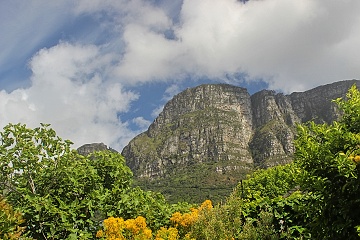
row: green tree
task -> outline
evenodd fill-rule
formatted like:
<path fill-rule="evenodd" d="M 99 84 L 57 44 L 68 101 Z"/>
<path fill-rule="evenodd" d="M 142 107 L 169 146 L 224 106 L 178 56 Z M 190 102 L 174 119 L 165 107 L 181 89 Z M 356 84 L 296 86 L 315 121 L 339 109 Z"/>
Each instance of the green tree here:
<path fill-rule="evenodd" d="M 342 120 L 334 122 L 330 125 L 325 124 L 317 125 L 312 122 L 306 125 L 299 126 L 298 131 L 298 137 L 295 143 L 296 148 L 295 161 L 299 168 L 304 170 L 302 175 L 301 186 L 302 191 L 311 197 L 307 203 L 307 213 L 310 221 L 308 228 L 311 234 L 314 239 L 358 239 L 358 235 L 356 231 L 356 226 L 360 225 L 360 210 L 359 206 L 360 198 L 360 180 L 359 180 L 360 168 L 360 94 L 354 85 L 349 91 L 346 99 L 337 99 L 336 101 L 343 112 Z"/>
<path fill-rule="evenodd" d="M 118 153 L 110 151 L 95 152 L 85 157 L 70 148 L 72 141 L 62 140 L 46 123 L 37 128 L 31 129 L 21 124 L 8 124 L 0 134 L 0 189 L 8 202 L 23 214 L 25 222 L 21 225 L 30 236 L 36 239 L 87 239 L 93 237 L 104 219 L 111 216 L 129 219 L 142 216 L 147 219 L 149 227 L 155 230 L 162 226 L 169 225 L 169 219 L 173 211 L 189 205 L 169 205 L 161 194 L 143 191 L 139 188 L 132 188 L 132 171 L 126 166 L 124 157 Z"/>
<path fill-rule="evenodd" d="M 30 129 L 20 124 L 8 124 L 1 133 L 0 156 L 0 186 L 7 200 L 24 214 L 27 230 L 31 236 L 37 239 L 45 239 L 88 238 L 94 226 L 92 218 L 101 199 L 102 186 L 99 175 L 94 167 L 87 163 L 86 159 L 70 149 L 71 142 L 60 139 L 52 129 L 48 128 L 48 125 L 42 124 L 40 128 Z"/>
<path fill-rule="evenodd" d="M 125 159 L 118 153 L 107 151 L 94 153 L 87 157 L 82 156 L 70 148 L 72 143 L 68 140 L 64 141 L 56 135 L 55 131 L 45 124 L 40 127 L 32 129 L 20 124 L 8 124 L 1 133 L 0 152 L 0 188 L 9 202 L 23 213 L 27 230 L 31 236 L 37 239 L 63 239 L 67 238 L 84 239 L 91 237 L 102 220 L 109 215 L 129 211 L 131 203 L 139 201 L 139 196 L 147 194 L 138 189 L 138 195 L 131 198 L 127 197 L 131 194 L 132 171 L 125 165 Z M 118 203 L 123 199 L 128 199 L 127 205 Z M 129 214 L 129 218 L 135 217 L 135 211 L 133 215 Z M 144 206 L 150 207 L 142 202 Z"/>
<path fill-rule="evenodd" d="M 112 216 L 119 217 L 126 219 L 134 219 L 139 216 L 142 216 L 146 218 L 147 224 L 154 232 L 162 226 L 166 226 L 170 224 L 169 220 L 172 213 L 178 209 L 183 209 L 188 207 L 188 204 L 178 205 L 175 204 L 171 205 L 167 202 L 163 195 L 159 193 L 143 190 L 138 187 L 132 187 L 132 172 L 125 164 L 125 158 L 116 152 L 108 151 L 102 151 L 100 152 L 95 152 L 88 156 L 90 160 L 90 165 L 96 169 L 99 176 L 101 185 L 104 187 L 101 197 L 102 202 L 98 209 L 103 218 Z"/>
<path fill-rule="evenodd" d="M 238 197 L 237 203 L 241 208 L 241 217 L 243 224 L 243 230 L 240 235 L 240 239 L 289 239 L 306 238 L 305 231 L 306 213 L 302 205 L 306 204 L 308 196 L 303 194 L 298 191 L 299 187 L 299 181 L 298 177 L 303 171 L 293 163 L 284 165 L 279 165 L 271 168 L 258 170 L 254 172 L 239 184 L 232 194 L 232 197 Z"/>

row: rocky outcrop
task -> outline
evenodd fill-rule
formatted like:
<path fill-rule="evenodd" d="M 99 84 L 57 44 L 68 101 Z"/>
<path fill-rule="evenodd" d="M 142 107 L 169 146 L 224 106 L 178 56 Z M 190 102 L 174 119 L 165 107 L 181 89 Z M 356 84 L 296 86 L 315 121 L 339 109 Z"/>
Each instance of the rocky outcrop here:
<path fill-rule="evenodd" d="M 349 81 L 342 81 L 331 84 L 320 86 L 308 91 L 304 92 L 293 93 L 289 95 L 284 95 L 273 91 L 263 90 L 251 96 L 252 104 L 254 127 L 254 134 L 249 146 L 251 150 L 255 166 L 267 167 L 285 163 L 291 161 L 294 150 L 293 142 L 295 136 L 296 124 L 311 121 L 318 123 L 330 123 L 339 118 L 340 112 L 336 105 L 332 100 L 345 96 L 349 88 L 354 84 L 360 85 L 360 81 L 351 80 Z"/>
<path fill-rule="evenodd" d="M 249 144 L 255 166 L 267 167 L 288 162 L 291 160 L 292 153 L 294 152 L 293 141 L 294 140 L 295 124 L 300 122 L 300 120 L 293 110 L 290 97 L 282 94 L 277 94 L 273 91 L 264 90 L 255 94 L 251 97 L 254 123 L 254 126 L 252 138 Z"/>
<path fill-rule="evenodd" d="M 78 153 L 84 156 L 86 156 L 92 153 L 98 151 L 102 151 L 107 150 L 116 151 L 112 149 L 107 147 L 104 143 L 90 143 L 92 144 L 87 144 L 83 145 L 77 149 Z"/>
<path fill-rule="evenodd" d="M 342 97 L 344 97 L 350 87 L 355 84 L 359 87 L 360 85 L 359 80 L 351 80 L 347 81 L 342 81 L 331 84 L 320 86 L 313 89 L 305 92 L 295 93 L 290 94 L 289 97 L 291 101 L 291 105 L 295 114 L 297 115 L 301 122 L 306 122 L 312 120 L 318 123 L 329 123 L 338 118 L 341 115 L 336 106 L 332 101 L 333 100 Z"/>
<path fill-rule="evenodd" d="M 196 88 L 188 89 L 176 96 L 166 104 L 162 112 L 149 127 L 148 131 L 139 135 L 126 146 L 122 153 L 126 157 L 128 165 L 138 177 L 157 177 L 169 173 L 169 169 L 177 169 L 199 163 L 216 163 L 218 171 L 222 171 L 222 168 L 231 169 L 243 168 L 248 164 L 252 164 L 252 159 L 248 144 L 252 136 L 253 126 L 250 96 L 246 89 L 228 85 L 222 84 L 218 85 L 202 85 Z"/>
<path fill-rule="evenodd" d="M 360 81 L 352 80 L 339 82 L 318 87 L 308 91 L 286 95 L 267 90 L 260 91 L 250 96 L 246 89 L 224 84 L 215 84 L 203 85 L 183 91 L 177 95 L 165 105 L 163 110 L 150 126 L 147 131 L 137 136 L 123 149 L 122 153 L 135 176 L 140 182 L 145 179 L 162 181 L 167 184 L 174 179 L 187 179 L 189 187 L 201 181 L 202 186 L 220 187 L 231 186 L 236 183 L 255 167 L 267 167 L 285 163 L 291 161 L 294 150 L 293 141 L 295 136 L 296 124 L 312 120 L 321 123 L 329 123 L 339 117 L 340 113 L 336 106 L 331 100 L 344 96 L 350 87 L 354 84 L 360 85 Z M 214 180 L 223 181 L 219 186 Z M 190 175 L 194 177 L 189 180 Z"/>

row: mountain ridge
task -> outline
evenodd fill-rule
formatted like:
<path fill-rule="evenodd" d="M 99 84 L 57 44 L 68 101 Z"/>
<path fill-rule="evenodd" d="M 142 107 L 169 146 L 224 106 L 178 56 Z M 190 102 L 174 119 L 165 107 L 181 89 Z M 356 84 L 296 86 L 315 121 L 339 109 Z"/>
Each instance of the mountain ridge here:
<path fill-rule="evenodd" d="M 188 201 L 199 202 L 207 198 L 214 200 L 219 200 L 228 194 L 238 182 L 254 169 L 259 167 L 264 168 L 292 161 L 294 150 L 293 141 L 296 134 L 296 124 L 313 120 L 318 123 L 329 123 L 335 120 L 340 116 L 340 112 L 331 100 L 344 96 L 349 88 L 354 84 L 360 87 L 360 80 L 345 80 L 324 85 L 302 92 L 295 92 L 287 95 L 270 90 L 262 90 L 250 95 L 246 88 L 239 87 L 227 84 L 204 84 L 193 88 L 189 88 L 176 95 L 165 105 L 163 110 L 146 131 L 133 138 L 122 152 L 127 164 L 134 173 L 135 184 L 149 190 L 160 191 L 171 201 Z"/>

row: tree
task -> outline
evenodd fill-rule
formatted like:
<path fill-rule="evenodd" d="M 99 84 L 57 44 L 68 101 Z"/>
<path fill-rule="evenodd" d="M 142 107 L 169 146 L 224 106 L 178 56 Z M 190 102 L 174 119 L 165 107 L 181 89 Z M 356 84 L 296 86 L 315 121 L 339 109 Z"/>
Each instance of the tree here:
<path fill-rule="evenodd" d="M 134 219 L 139 216 L 145 217 L 148 225 L 153 230 L 170 224 L 169 218 L 175 209 L 181 209 L 186 205 L 169 205 L 161 194 L 143 191 L 139 188 L 132 188 L 132 171 L 126 166 L 124 157 L 117 152 L 109 151 L 95 152 L 86 157 L 71 149 L 72 142 L 68 140 L 62 140 L 48 124 L 43 124 L 39 127 L 32 129 L 20 124 L 8 124 L 0 134 L 0 189 L 8 202 L 23 214 L 24 223 L 21 225 L 30 237 L 37 239 L 85 239 L 92 238 L 101 225 L 103 220 L 111 216 L 127 219 Z"/>
<path fill-rule="evenodd" d="M 299 168 L 304 170 L 302 175 L 301 186 L 302 191 L 310 196 L 307 206 L 307 212 L 311 221 L 308 225 L 309 231 L 314 239 L 358 239 L 358 235 L 356 231 L 356 226 L 360 225 L 360 210 L 359 206 L 360 198 L 360 178 L 360 94 L 354 85 L 349 91 L 346 99 L 337 99 L 336 101 L 343 112 L 342 120 L 333 122 L 331 125 L 324 124 L 318 125 L 312 122 L 307 125 L 302 125 L 298 127 L 298 137 L 295 143 L 296 150 L 295 155 L 295 161 Z"/>
<path fill-rule="evenodd" d="M 131 171 L 125 164 L 124 158 L 118 153 L 107 152 L 93 154 L 89 158 L 79 155 L 75 150 L 71 150 L 71 142 L 67 140 L 64 141 L 56 135 L 55 131 L 45 124 L 38 128 L 32 129 L 20 124 L 8 124 L 1 133 L 0 146 L 0 187 L 7 201 L 23 213 L 27 230 L 31 236 L 37 239 L 86 239 L 92 236 L 102 219 L 108 214 L 103 211 L 107 208 L 105 204 L 113 194 L 119 194 L 126 189 L 130 188 L 132 175 Z"/>

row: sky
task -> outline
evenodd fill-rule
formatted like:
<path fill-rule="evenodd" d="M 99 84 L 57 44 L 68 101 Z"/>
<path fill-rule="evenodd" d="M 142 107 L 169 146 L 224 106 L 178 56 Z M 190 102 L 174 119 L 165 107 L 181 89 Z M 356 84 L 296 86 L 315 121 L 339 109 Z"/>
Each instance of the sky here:
<path fill-rule="evenodd" d="M 247 1 L 225 0 L 65 0 L 59 1 L 37 0 L 0 0 L 0 130 L 9 123 L 23 123 L 30 127 L 37 127 L 42 123 L 50 123 L 60 137 L 74 141 L 74 149 L 86 143 L 101 142 L 119 151 L 135 136 L 146 129 L 161 111 L 164 104 L 184 89 L 206 83 L 225 83 L 248 88 L 251 93 L 267 88 L 286 93 L 307 90 L 320 85 L 342 80 L 360 78 L 360 0 L 303 0 L 299 1 L 279 0 L 253 0 Z"/>

